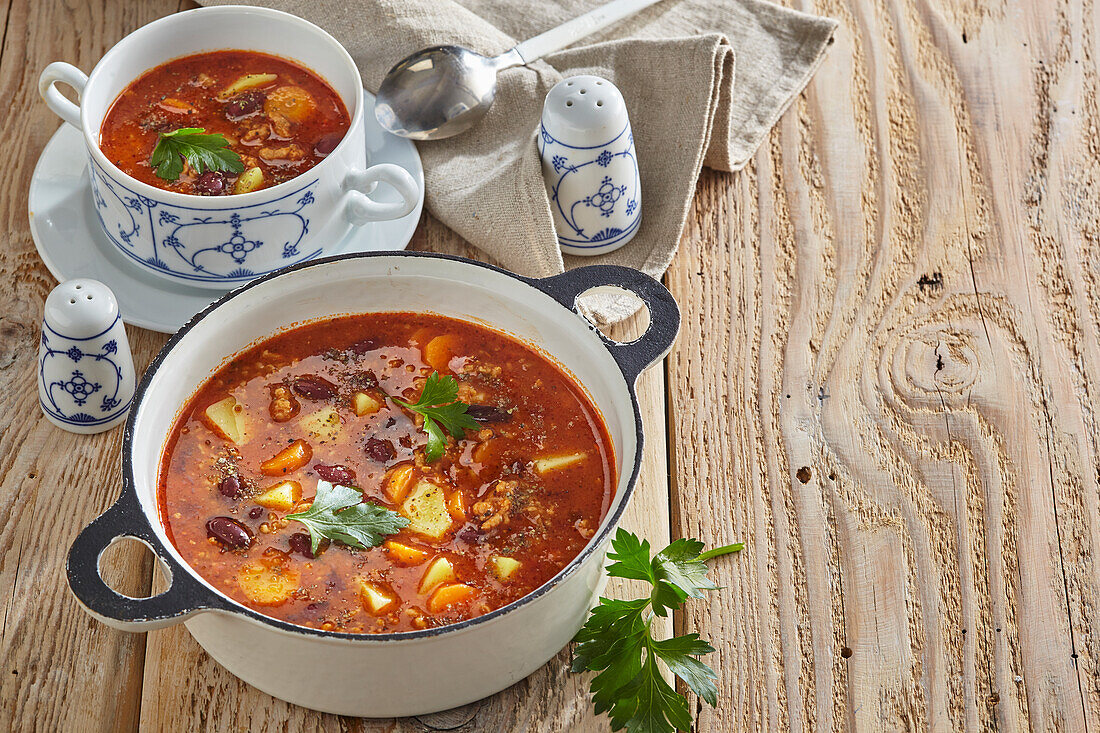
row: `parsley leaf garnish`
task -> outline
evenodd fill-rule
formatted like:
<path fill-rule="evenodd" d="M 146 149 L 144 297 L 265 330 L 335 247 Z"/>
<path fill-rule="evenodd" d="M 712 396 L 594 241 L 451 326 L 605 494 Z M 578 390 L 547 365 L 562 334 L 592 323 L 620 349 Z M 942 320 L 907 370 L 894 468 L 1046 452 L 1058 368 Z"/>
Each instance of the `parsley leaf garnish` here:
<path fill-rule="evenodd" d="M 576 637 L 572 672 L 598 671 L 591 684 L 595 712 L 608 713 L 613 731 L 626 729 L 632 733 L 666 733 L 690 729 L 692 721 L 687 701 L 662 678 L 658 660 L 712 707 L 717 704 L 716 673 L 697 658 L 715 650 L 695 633 L 656 641 L 650 633 L 653 615 L 662 616 L 679 607 L 688 598 L 702 598 L 702 591 L 718 589 L 706 576 L 705 560 L 744 549 L 741 543 L 702 552 L 703 544 L 695 540 L 679 539 L 651 558 L 650 543 L 620 528 L 612 542 L 608 575 L 651 582 L 650 597 L 627 601 L 602 598 Z"/>
<path fill-rule="evenodd" d="M 414 405 L 398 398 L 390 398 L 400 405 L 422 416 L 424 421 L 423 430 L 429 435 L 424 456 L 429 463 L 442 457 L 446 444 L 446 438 L 443 427 L 457 439 L 464 437 L 464 429 L 478 430 L 481 426 L 467 414 L 468 404 L 457 400 L 458 384 L 452 376 L 441 376 L 436 370 L 426 380 L 420 397 Z"/>
<path fill-rule="evenodd" d="M 374 503 L 362 501 L 363 497 L 360 490 L 320 480 L 317 485 L 317 493 L 311 506 L 307 511 L 286 515 L 286 519 L 298 521 L 306 525 L 310 532 L 313 554 L 317 554 L 321 540 L 325 538 L 341 542 L 353 548 L 364 549 L 376 546 L 382 542 L 385 536 L 396 533 L 409 524 L 409 520 L 393 511 Z"/>
<path fill-rule="evenodd" d="M 226 138 L 220 134 L 205 134 L 205 128 L 182 128 L 169 132 L 159 134 L 157 143 L 150 158 L 150 164 L 155 167 L 156 175 L 165 180 L 174 181 L 178 179 L 183 170 L 185 160 L 198 173 L 209 171 L 227 171 L 237 173 L 243 172 L 244 167 L 239 155 L 229 148 Z"/>

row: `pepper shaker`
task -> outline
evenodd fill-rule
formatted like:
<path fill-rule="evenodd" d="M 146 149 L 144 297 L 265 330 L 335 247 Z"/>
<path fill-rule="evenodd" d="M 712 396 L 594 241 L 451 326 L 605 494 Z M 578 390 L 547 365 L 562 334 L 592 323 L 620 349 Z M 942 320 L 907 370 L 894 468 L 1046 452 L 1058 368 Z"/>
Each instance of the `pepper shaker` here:
<path fill-rule="evenodd" d="M 57 286 L 46 299 L 39 350 L 38 383 L 41 409 L 51 423 L 69 432 L 90 434 L 109 430 L 125 420 L 135 389 L 135 373 L 130 349 L 116 299 L 108 286 L 95 280 L 81 278 L 67 281 Z"/>
<path fill-rule="evenodd" d="M 641 220 L 641 187 L 633 136 L 623 95 L 610 81 L 597 76 L 585 75 L 563 79 L 551 89 L 544 102 L 538 145 L 560 247 L 567 254 L 589 256 L 605 254 L 621 247 L 634 238 Z"/>

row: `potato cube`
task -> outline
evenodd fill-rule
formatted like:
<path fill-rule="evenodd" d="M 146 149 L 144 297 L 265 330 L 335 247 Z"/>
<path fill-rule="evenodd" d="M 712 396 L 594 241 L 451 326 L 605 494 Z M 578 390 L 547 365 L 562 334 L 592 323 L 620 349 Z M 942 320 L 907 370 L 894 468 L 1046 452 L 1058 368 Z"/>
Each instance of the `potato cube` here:
<path fill-rule="evenodd" d="M 392 467 L 383 478 L 382 485 L 383 492 L 389 500 L 395 504 L 399 504 L 406 496 L 411 485 L 414 470 L 412 464 L 406 463 Z"/>
<path fill-rule="evenodd" d="M 361 601 L 365 609 L 370 613 L 377 616 L 385 615 L 396 608 L 399 603 L 399 598 L 388 589 L 377 584 L 358 579 Z"/>
<path fill-rule="evenodd" d="M 352 401 L 353 409 L 357 416 L 363 416 L 376 413 L 383 407 L 383 404 L 378 398 L 371 394 L 364 392 L 356 392 L 353 396 Z"/>
<path fill-rule="evenodd" d="M 231 192 L 234 195 L 248 193 L 261 187 L 264 182 L 263 170 L 258 167 L 253 167 L 246 170 L 238 176 L 232 187 Z"/>
<path fill-rule="evenodd" d="M 234 397 L 230 396 L 208 406 L 204 412 L 204 421 L 208 427 L 220 437 L 231 441 L 236 444 L 241 444 L 243 440 L 243 432 L 240 417 L 241 409 Z"/>
<path fill-rule="evenodd" d="M 408 529 L 435 539 L 440 539 L 450 530 L 453 520 L 447 508 L 443 489 L 427 480 L 420 480 L 406 499 L 401 508 L 402 513 L 409 519 Z"/>
<path fill-rule="evenodd" d="M 237 583 L 243 593 L 254 604 L 264 606 L 279 606 L 289 599 L 292 592 L 298 588 L 301 574 L 294 570 L 283 566 L 270 567 L 260 562 L 251 562 L 241 567 L 237 574 Z"/>
<path fill-rule="evenodd" d="M 522 565 L 519 561 L 513 558 L 505 556 L 492 556 L 489 560 L 492 569 L 495 575 L 501 580 L 506 580 Z"/>
<path fill-rule="evenodd" d="M 444 583 L 448 583 L 454 581 L 455 577 L 452 564 L 446 557 L 437 557 L 427 567 L 418 587 L 418 592 L 422 594 L 427 594 L 436 587 Z"/>
<path fill-rule="evenodd" d="M 303 440 L 299 439 L 295 441 L 271 458 L 261 463 L 260 469 L 263 474 L 270 476 L 282 476 L 295 471 L 307 464 L 312 457 L 313 452 L 311 446 Z"/>
<path fill-rule="evenodd" d="M 437 613 L 453 605 L 469 601 L 476 594 L 476 590 L 471 586 L 459 583 L 455 583 L 441 586 L 434 591 L 427 602 L 427 607 L 430 612 Z"/>
<path fill-rule="evenodd" d="M 429 556 L 429 552 L 406 544 L 391 540 L 387 540 L 383 545 L 391 561 L 397 564 L 405 566 L 415 566 L 427 560 Z"/>
<path fill-rule="evenodd" d="M 276 74 L 263 73 L 265 74 L 247 74 L 238 78 L 224 89 L 216 95 L 219 101 L 226 101 L 243 91 L 248 89 L 266 85 L 274 82 L 277 78 Z"/>
<path fill-rule="evenodd" d="M 302 498 L 302 488 L 300 482 L 289 480 L 280 482 L 269 488 L 262 494 L 254 498 L 254 502 L 259 505 L 277 511 L 290 512 Z"/>
<path fill-rule="evenodd" d="M 573 466 L 586 458 L 586 454 L 582 452 L 577 453 L 549 456 L 535 459 L 534 466 L 537 472 L 541 474 L 558 470 Z"/>
<path fill-rule="evenodd" d="M 300 419 L 299 424 L 314 438 L 323 443 L 335 442 L 341 436 L 341 419 L 335 408 L 325 407 Z"/>

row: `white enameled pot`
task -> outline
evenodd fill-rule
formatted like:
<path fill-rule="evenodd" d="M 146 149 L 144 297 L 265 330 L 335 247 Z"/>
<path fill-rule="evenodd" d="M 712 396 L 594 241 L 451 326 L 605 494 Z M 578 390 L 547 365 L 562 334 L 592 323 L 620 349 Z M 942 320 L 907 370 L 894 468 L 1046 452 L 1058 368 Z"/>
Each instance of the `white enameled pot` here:
<path fill-rule="evenodd" d="M 90 160 L 91 191 L 97 217 L 107 238 L 131 261 L 160 276 L 182 284 L 225 290 L 292 264 L 315 259 L 346 236 L 353 226 L 402 217 L 414 209 L 419 198 L 419 185 L 408 171 L 391 163 L 368 166 L 364 128 L 364 94 L 360 75 L 350 55 L 333 37 L 315 25 L 290 14 L 259 7 L 221 6 L 187 11 L 162 18 L 136 30 L 108 51 L 88 76 L 70 64 L 55 61 L 42 72 L 38 87 L 48 106 L 65 121 L 81 130 Z M 100 127 L 113 101 L 137 76 L 172 59 L 218 49 L 256 50 L 285 58 L 316 72 L 341 96 L 352 123 L 345 137 L 326 158 L 301 176 L 257 192 L 229 196 L 196 196 L 160 189 L 132 178 L 117 168 L 99 149 Z M 380 182 L 392 187 L 402 199 L 396 202 L 378 202 L 369 196 Z M 65 98 L 57 88 L 58 82 L 73 87 L 79 99 L 79 106 Z"/>
<path fill-rule="evenodd" d="M 537 281 L 464 259 L 416 252 L 341 255 L 304 264 L 267 276 L 229 294 L 193 319 L 171 339 L 146 371 L 134 399 L 123 442 L 123 490 L 119 501 L 82 531 L 70 549 L 67 570 L 71 590 L 89 613 L 108 625 L 137 632 L 182 622 L 212 657 L 241 679 L 278 698 L 321 711 L 364 717 L 406 716 L 447 709 L 491 695 L 529 675 L 563 648 L 579 629 L 605 581 L 604 562 L 609 539 L 634 489 L 642 448 L 642 427 L 633 385 L 639 373 L 669 351 L 679 327 L 679 311 L 670 293 L 656 280 L 629 268 L 599 264 Z M 165 443 L 180 410 L 200 385 L 235 353 L 290 326 L 343 314 L 382 311 L 432 312 L 488 325 L 534 345 L 576 377 L 604 416 L 620 471 L 615 499 L 599 529 L 581 554 L 545 585 L 516 602 L 478 618 L 436 629 L 380 635 L 352 635 L 301 627 L 264 616 L 227 598 L 188 567 L 170 542 L 158 517 L 156 490 L 159 465 Z M 127 598 L 111 590 L 98 574 L 99 556 L 108 545 L 126 536 L 140 540 L 154 551 L 172 582 L 168 591 L 148 599 Z M 636 341 L 621 345 L 607 340 L 575 310 L 577 295 L 600 286 L 615 286 L 636 293 L 650 309 L 650 329 Z"/>

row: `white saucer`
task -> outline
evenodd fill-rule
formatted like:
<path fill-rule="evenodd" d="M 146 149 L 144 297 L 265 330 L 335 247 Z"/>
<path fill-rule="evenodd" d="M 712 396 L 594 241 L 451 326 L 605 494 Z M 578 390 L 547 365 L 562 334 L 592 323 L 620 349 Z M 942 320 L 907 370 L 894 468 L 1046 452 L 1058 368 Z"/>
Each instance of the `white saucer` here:
<path fill-rule="evenodd" d="M 92 278 L 106 284 L 114 292 L 124 322 L 164 333 L 174 333 L 193 315 L 224 294 L 217 290 L 193 288 L 164 279 L 133 264 L 102 233 L 92 204 L 86 148 L 80 131 L 64 123 L 45 146 L 33 174 L 29 192 L 29 216 L 31 233 L 41 259 L 58 282 L 78 277 Z M 420 158 L 413 142 L 387 133 L 378 124 L 371 113 L 364 116 L 369 163 L 391 162 L 406 168 L 418 182 L 421 194 L 413 212 L 399 219 L 374 223 L 356 228 L 328 254 L 405 249 L 418 224 L 424 200 L 424 179 Z M 396 193 L 382 186 L 371 196 L 380 201 L 398 201 Z M 374 96 L 365 93 L 366 108 L 373 109 Z"/>

